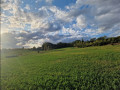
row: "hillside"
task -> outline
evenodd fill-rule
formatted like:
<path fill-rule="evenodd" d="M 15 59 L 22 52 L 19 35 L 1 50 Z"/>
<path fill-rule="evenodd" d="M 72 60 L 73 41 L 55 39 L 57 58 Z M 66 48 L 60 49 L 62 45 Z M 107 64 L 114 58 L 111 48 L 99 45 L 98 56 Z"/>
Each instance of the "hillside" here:
<path fill-rule="evenodd" d="M 42 51 L 38 54 L 37 51 L 24 50 L 10 50 L 2 51 L 2 58 L 1 62 L 2 64 L 1 68 L 2 86 L 2 90 L 14 90 L 12 89 L 19 90 L 43 90 L 47 89 L 51 90 L 58 89 L 65 90 L 63 89 L 72 90 L 78 89 L 87 90 L 92 90 L 90 89 L 97 90 L 119 90 L 120 88 L 120 45 L 108 45 L 104 46 L 98 46 L 82 48 L 77 48 L 71 47 L 73 48 L 66 48 L 58 49 L 47 51 Z"/>

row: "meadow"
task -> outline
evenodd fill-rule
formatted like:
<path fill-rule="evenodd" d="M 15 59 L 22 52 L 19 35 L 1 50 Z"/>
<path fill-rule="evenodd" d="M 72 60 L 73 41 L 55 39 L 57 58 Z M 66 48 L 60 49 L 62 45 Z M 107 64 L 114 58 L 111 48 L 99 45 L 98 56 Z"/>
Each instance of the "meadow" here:
<path fill-rule="evenodd" d="M 107 45 L 105 46 L 98 46 L 82 48 L 67 48 L 57 49 L 46 51 L 40 51 L 40 54 L 36 51 L 24 50 L 10 50 L 2 51 L 1 70 L 1 85 L 2 90 L 120 90 L 120 45 Z"/>

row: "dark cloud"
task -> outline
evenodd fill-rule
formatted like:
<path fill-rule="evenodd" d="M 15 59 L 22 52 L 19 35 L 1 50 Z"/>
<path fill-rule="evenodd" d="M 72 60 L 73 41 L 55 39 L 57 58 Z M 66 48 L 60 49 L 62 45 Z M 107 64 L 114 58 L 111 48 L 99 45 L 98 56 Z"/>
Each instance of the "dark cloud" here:
<path fill-rule="evenodd" d="M 90 13 L 90 8 L 88 8 L 80 9 L 79 7 L 76 9 L 70 10 L 69 15 L 68 13 L 68 17 L 74 17 L 75 18 L 79 16 L 80 15 L 85 15 Z"/>
<path fill-rule="evenodd" d="M 46 32 L 47 31 L 48 32 L 52 32 L 60 30 L 62 27 L 60 23 L 55 22 L 51 23 L 47 23 L 47 27 L 44 28 L 44 27 L 40 29 Z"/>
<path fill-rule="evenodd" d="M 94 24 L 100 28 L 102 27 L 103 29 L 104 27 L 103 31 L 109 31 L 110 29 L 114 29 L 113 28 L 116 24 L 120 24 L 120 16 L 119 18 L 120 12 L 120 0 L 114 0 L 116 1 L 110 0 L 77 0 L 75 5 L 71 6 L 68 7 L 70 8 L 69 15 L 67 16 L 71 17 L 75 17 L 75 18 L 79 16 L 79 15 L 83 15 L 88 19 L 86 19 L 87 21 L 86 22 L 90 25 L 89 21 L 90 23 L 91 21 L 93 25 Z M 88 5 L 89 8 L 85 8 Z M 85 7 L 81 9 L 79 8 L 83 7 L 83 6 Z"/>

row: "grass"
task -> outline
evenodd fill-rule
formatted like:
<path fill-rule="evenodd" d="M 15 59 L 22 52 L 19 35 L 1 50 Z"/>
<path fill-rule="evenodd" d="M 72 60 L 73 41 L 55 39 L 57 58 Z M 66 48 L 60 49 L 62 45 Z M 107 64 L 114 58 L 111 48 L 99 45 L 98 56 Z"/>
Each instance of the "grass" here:
<path fill-rule="evenodd" d="M 2 52 L 2 56 L 1 65 L 2 63 L 1 70 L 1 80 L 2 90 L 65 90 L 63 89 L 70 90 L 120 90 L 120 45 L 114 45 L 116 46 L 108 45 L 106 46 L 93 47 L 81 48 L 67 48 L 57 49 L 49 51 L 42 51 L 38 53 L 34 51 L 24 50 L 10 50 L 4 51 Z M 6 56 L 11 56 L 13 55 L 17 55 L 17 57 L 14 57 L 6 58 Z"/>

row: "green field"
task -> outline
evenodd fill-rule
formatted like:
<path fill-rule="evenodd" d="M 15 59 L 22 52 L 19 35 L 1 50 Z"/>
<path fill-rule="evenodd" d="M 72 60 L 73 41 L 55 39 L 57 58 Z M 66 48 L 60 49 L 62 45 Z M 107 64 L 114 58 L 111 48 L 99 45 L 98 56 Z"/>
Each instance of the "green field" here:
<path fill-rule="evenodd" d="M 2 58 L 1 63 L 2 65 L 1 70 L 2 90 L 120 90 L 120 45 L 116 45 L 112 46 L 113 45 L 109 45 L 105 46 L 81 48 L 66 48 L 58 49 L 47 51 L 42 51 L 38 54 L 37 51 L 24 50 L 12 50 L 2 51 Z M 13 55 L 18 55 L 15 57 L 5 57 L 8 56 L 15 56 Z"/>

